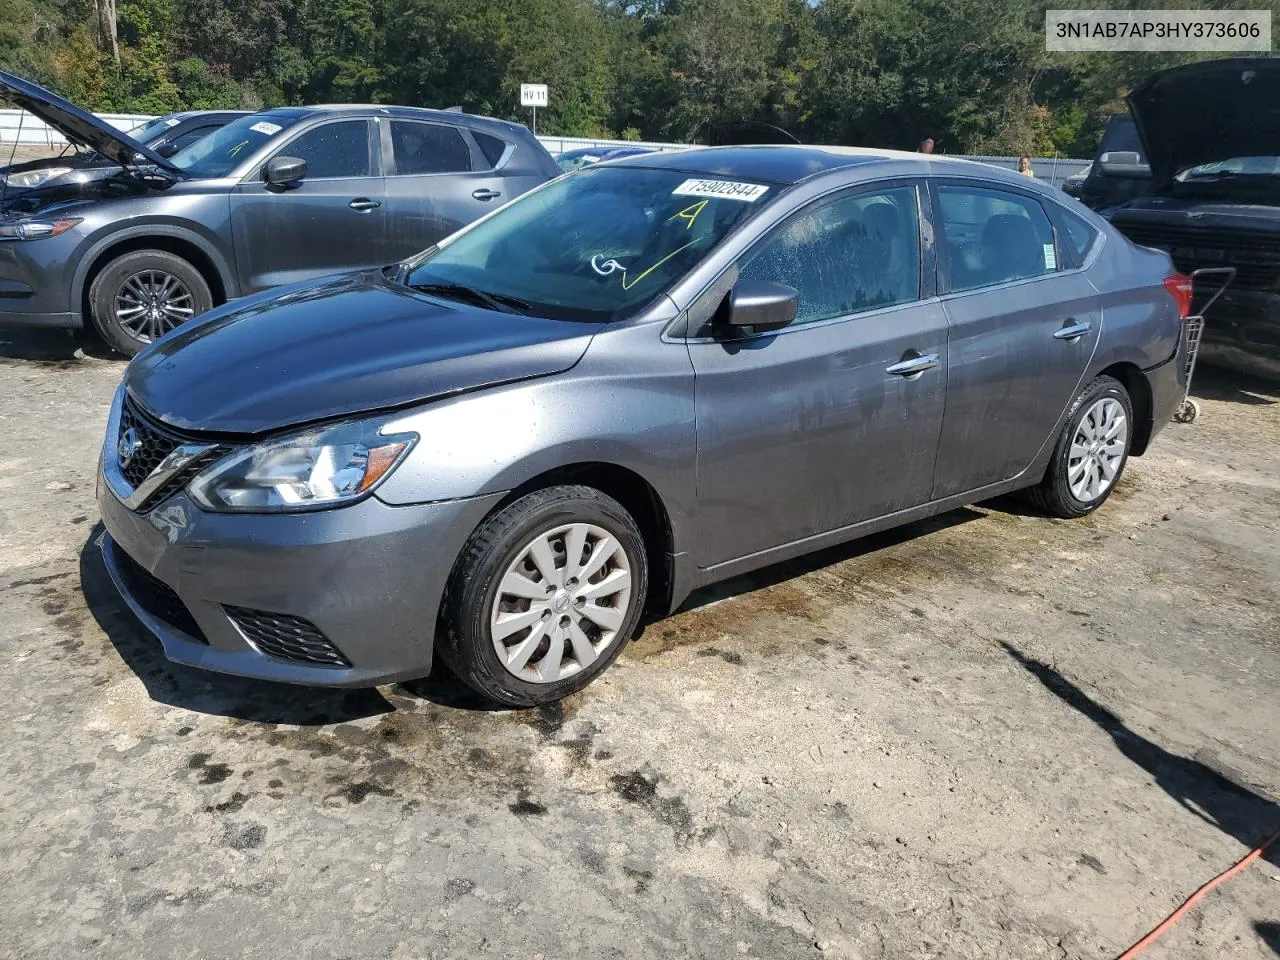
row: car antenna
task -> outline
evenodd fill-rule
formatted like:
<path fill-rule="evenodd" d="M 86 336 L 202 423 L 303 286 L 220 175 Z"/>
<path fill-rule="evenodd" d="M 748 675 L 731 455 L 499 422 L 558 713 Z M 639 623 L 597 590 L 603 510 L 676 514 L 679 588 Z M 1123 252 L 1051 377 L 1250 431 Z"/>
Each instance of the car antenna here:
<path fill-rule="evenodd" d="M 21 137 L 22 127 L 26 111 L 20 108 L 19 115 L 18 128 L 12 148 L 9 162 L 6 166 L 6 170 L 11 167 L 16 156 L 16 149 Z M 8 178 L 10 177 L 6 171 L 5 177 L 0 178 L 0 209 L 3 209 L 3 204 L 7 194 Z"/>

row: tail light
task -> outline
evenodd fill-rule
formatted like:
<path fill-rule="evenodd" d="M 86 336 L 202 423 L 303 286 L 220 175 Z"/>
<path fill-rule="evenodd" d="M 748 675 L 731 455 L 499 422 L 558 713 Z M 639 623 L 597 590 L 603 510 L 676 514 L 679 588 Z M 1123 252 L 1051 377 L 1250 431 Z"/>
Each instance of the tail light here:
<path fill-rule="evenodd" d="M 1193 283 L 1191 277 L 1180 273 L 1175 273 L 1166 277 L 1163 282 L 1166 289 L 1174 299 L 1178 306 L 1180 319 L 1184 319 L 1190 315 L 1192 307 L 1193 295 Z"/>

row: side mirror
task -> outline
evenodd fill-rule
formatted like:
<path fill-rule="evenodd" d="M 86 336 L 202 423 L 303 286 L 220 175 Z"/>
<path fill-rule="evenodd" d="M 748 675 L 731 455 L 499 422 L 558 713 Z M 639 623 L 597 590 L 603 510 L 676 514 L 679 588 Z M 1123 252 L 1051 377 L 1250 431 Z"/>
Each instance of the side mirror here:
<path fill-rule="evenodd" d="M 740 330 L 745 328 L 754 333 L 767 332 L 785 327 L 794 320 L 798 307 L 798 291 L 793 287 L 772 281 L 752 280 L 739 280 L 730 291 L 723 322 L 732 329 Z"/>
<path fill-rule="evenodd" d="M 294 184 L 306 177 L 307 173 L 307 162 L 302 159 L 284 156 L 275 156 L 268 161 L 264 170 L 263 179 L 270 186 L 286 186 Z"/>
<path fill-rule="evenodd" d="M 1098 162 L 1100 172 L 1108 176 L 1149 177 L 1151 172 L 1148 164 L 1141 162 L 1141 155 L 1133 151 L 1113 151 L 1102 154 Z"/>

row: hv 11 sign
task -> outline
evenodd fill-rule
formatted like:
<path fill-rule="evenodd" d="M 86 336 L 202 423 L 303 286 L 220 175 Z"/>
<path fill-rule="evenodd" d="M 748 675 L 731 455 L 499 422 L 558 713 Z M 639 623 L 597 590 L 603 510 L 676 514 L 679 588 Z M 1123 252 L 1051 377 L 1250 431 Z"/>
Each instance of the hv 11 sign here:
<path fill-rule="evenodd" d="M 533 84 L 523 83 L 521 87 L 521 107 L 546 107 L 548 103 L 548 87 L 544 84 Z"/>

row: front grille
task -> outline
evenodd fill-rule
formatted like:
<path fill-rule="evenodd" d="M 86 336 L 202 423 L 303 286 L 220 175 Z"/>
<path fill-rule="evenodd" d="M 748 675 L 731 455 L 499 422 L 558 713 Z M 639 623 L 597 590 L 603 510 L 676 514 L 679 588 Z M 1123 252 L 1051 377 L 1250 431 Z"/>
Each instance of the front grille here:
<path fill-rule="evenodd" d="M 137 510 L 141 512 L 147 512 L 182 490 L 206 467 L 229 452 L 231 448 L 222 446 L 211 448 L 204 453 L 194 458 L 175 473 L 140 504 Z"/>
<path fill-rule="evenodd" d="M 1273 234 L 1178 224 L 1139 222 L 1119 222 L 1115 225 L 1136 244 L 1162 249 L 1169 252 L 1178 270 L 1187 274 L 1199 268 L 1231 266 L 1238 270 L 1232 286 L 1246 289 L 1269 290 L 1280 284 L 1280 234 Z"/>
<path fill-rule="evenodd" d="M 209 642 L 186 606 L 172 588 L 146 570 L 116 544 L 112 549 L 117 568 L 126 588 L 132 597 L 149 613 L 202 643 Z"/>
<path fill-rule="evenodd" d="M 325 666 L 350 667 L 350 663 L 312 623 L 300 617 L 226 605 L 225 611 L 246 638 L 264 654 L 280 659 Z"/>
<path fill-rule="evenodd" d="M 126 465 L 121 465 L 121 471 L 131 486 L 136 489 L 174 449 L 184 441 L 143 413 L 138 405 L 126 395 L 122 406 L 120 422 L 120 438 L 130 430 L 135 431 L 138 441 L 138 447 Z"/>
<path fill-rule="evenodd" d="M 135 489 L 146 480 L 172 451 L 182 444 L 204 442 L 192 435 L 184 434 L 160 422 L 148 414 L 127 394 L 122 405 L 118 440 L 130 430 L 134 431 L 138 440 L 137 448 L 127 464 L 119 468 L 131 487 Z M 200 471 L 232 450 L 229 446 L 214 446 L 190 461 L 171 476 L 135 509 L 139 512 L 147 512 L 185 488 Z"/>

